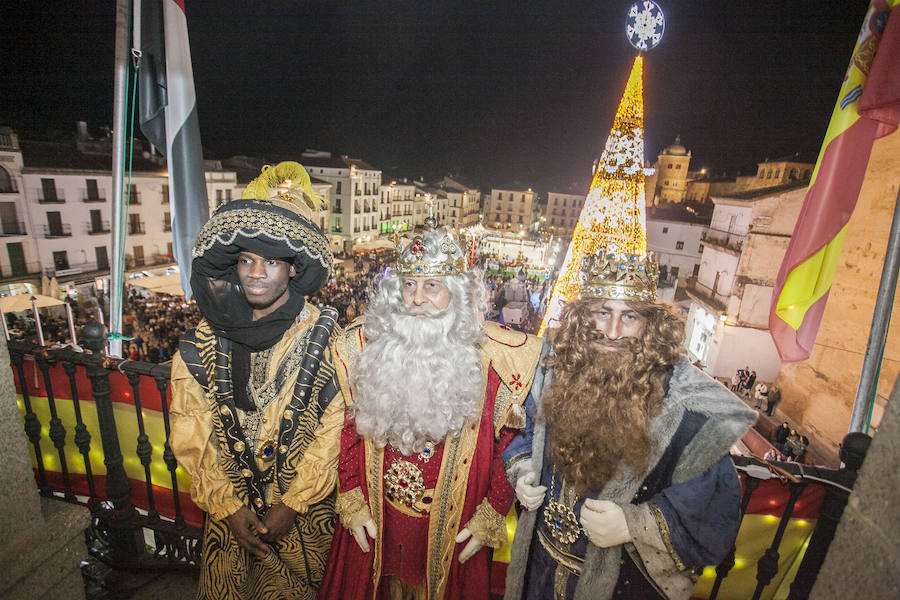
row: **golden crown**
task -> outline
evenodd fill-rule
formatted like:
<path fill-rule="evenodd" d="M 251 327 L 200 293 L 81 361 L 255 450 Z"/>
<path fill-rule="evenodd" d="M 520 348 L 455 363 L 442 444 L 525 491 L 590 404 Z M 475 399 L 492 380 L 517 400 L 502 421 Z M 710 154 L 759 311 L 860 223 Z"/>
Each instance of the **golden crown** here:
<path fill-rule="evenodd" d="M 430 219 L 423 234 L 415 237 L 401 252 L 397 262 L 396 271 L 402 276 L 412 277 L 439 276 L 462 274 L 466 272 L 466 261 L 464 253 L 450 234 L 433 228 L 433 219 Z"/>
<path fill-rule="evenodd" d="M 649 253 L 644 257 L 627 254 L 606 253 L 586 257 L 582 266 L 583 284 L 579 293 L 580 298 L 592 298 L 622 300 L 632 300 L 646 302 L 655 302 L 657 298 L 658 264 Z"/>

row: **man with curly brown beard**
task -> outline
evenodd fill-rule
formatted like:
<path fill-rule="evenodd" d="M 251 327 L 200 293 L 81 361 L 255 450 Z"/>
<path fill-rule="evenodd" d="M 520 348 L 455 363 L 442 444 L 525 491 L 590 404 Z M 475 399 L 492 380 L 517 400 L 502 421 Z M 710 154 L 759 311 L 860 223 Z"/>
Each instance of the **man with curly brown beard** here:
<path fill-rule="evenodd" d="M 586 258 L 581 295 L 566 307 L 559 328 L 545 347 L 541 370 L 535 378 L 525 431 L 504 452 L 505 465 L 522 508 L 507 576 L 506 599 L 688 598 L 701 567 L 718 563 L 730 550 L 740 523 L 740 483 L 727 452 L 757 417 L 727 389 L 691 365 L 682 354 L 684 323 L 656 300 L 657 266 L 650 257 L 608 254 Z"/>

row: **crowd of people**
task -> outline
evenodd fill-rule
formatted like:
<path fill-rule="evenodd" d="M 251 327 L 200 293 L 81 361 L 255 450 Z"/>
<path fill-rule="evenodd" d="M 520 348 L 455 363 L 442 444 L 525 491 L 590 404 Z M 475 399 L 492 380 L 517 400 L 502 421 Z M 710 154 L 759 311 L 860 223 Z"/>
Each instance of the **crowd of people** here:
<path fill-rule="evenodd" d="M 181 296 L 153 295 L 146 296 L 132 289 L 126 297 L 123 307 L 122 334 L 126 339 L 123 345 L 123 353 L 129 360 L 138 360 L 155 363 L 163 363 L 171 360 L 178 348 L 178 339 L 183 333 L 197 324 L 200 319 L 200 314 L 195 302 L 185 302 Z"/>
<path fill-rule="evenodd" d="M 756 410 L 764 410 L 766 415 L 772 417 L 775 406 L 781 401 L 781 390 L 773 383 L 770 387 L 763 381 L 757 381 L 757 374 L 755 370 L 750 370 L 749 365 L 737 371 L 732 377 L 730 390 L 737 394 L 754 401 Z"/>
<path fill-rule="evenodd" d="M 769 460 L 797 462 L 804 462 L 811 441 L 804 435 L 799 434 L 796 429 L 791 427 L 787 421 L 785 421 L 775 429 L 772 436 L 773 448 L 768 451 L 764 457 L 765 460 Z"/>
<path fill-rule="evenodd" d="M 764 411 L 767 416 L 772 417 L 774 409 L 781 400 L 781 389 L 774 383 L 768 385 L 763 381 L 758 381 L 756 371 L 751 369 L 748 365 L 738 371 L 732 376 L 730 390 L 754 404 L 754 408 L 758 411 Z M 768 461 L 780 461 L 803 462 L 807 459 L 810 442 L 809 438 L 799 432 L 785 421 L 772 432 L 772 447 L 765 454 L 763 458 Z"/>

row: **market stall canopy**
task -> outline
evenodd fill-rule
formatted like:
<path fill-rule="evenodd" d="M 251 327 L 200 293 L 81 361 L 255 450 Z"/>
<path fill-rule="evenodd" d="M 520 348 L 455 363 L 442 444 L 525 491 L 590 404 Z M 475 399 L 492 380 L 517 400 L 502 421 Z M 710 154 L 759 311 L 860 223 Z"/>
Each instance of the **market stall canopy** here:
<path fill-rule="evenodd" d="M 64 301 L 47 296 L 36 294 L 19 294 L 17 295 L 0 298 L 0 303 L 2 303 L 2 309 L 3 313 L 32 310 L 33 308 L 31 297 L 35 298 L 36 304 L 38 308 L 65 305 Z"/>
<path fill-rule="evenodd" d="M 173 273 L 165 275 L 157 275 L 126 280 L 128 284 L 133 286 L 145 288 L 153 292 L 183 296 L 184 292 L 181 286 L 179 273 Z"/>
<path fill-rule="evenodd" d="M 392 240 L 380 239 L 369 242 L 359 243 L 354 246 L 354 252 L 367 251 L 371 251 L 381 249 L 394 249 L 394 243 Z"/>

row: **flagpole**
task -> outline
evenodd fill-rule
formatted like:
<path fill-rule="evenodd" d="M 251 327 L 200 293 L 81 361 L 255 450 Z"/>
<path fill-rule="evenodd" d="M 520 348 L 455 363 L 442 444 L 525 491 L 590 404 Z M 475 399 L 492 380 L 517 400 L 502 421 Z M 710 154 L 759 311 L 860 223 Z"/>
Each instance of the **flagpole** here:
<path fill-rule="evenodd" d="M 110 332 L 108 355 L 120 357 L 122 348 L 121 329 L 124 260 L 123 243 L 124 212 L 123 208 L 124 188 L 124 146 L 126 129 L 127 71 L 129 20 L 129 0 L 116 0 L 116 13 L 115 62 L 113 122 L 112 207 L 110 289 L 109 288 Z"/>
<path fill-rule="evenodd" d="M 894 296 L 898 281 L 898 271 L 900 271 L 900 191 L 898 191 L 883 269 L 875 306 L 871 327 L 850 422 L 849 432 L 867 432 L 868 426 L 867 421 L 874 403 L 877 381 L 887 337 L 888 326 L 892 315 Z"/>

